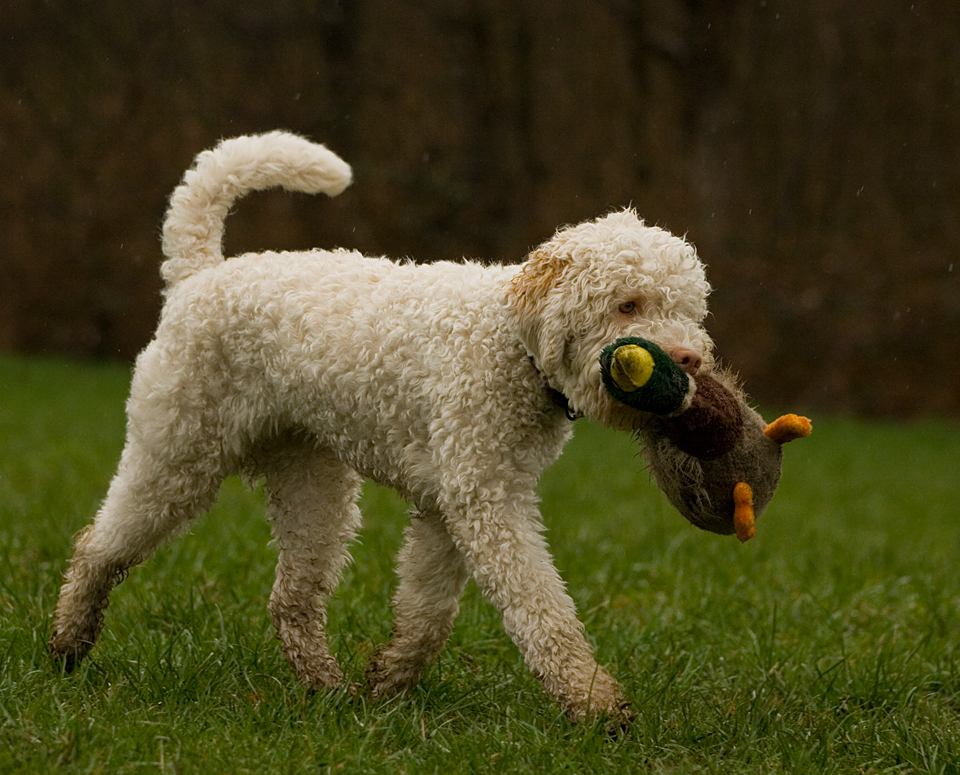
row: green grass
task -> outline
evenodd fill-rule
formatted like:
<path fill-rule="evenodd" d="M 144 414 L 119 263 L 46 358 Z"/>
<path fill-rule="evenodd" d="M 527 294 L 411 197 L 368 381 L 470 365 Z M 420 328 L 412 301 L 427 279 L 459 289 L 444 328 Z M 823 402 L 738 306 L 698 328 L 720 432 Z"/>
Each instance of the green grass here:
<path fill-rule="evenodd" d="M 570 726 L 526 671 L 493 610 L 470 585 L 451 642 L 413 694 L 375 704 L 347 693 L 310 695 L 301 689 L 279 652 L 266 609 L 274 560 L 260 495 L 228 481 L 213 512 L 130 576 L 115 592 L 101 643 L 73 675 L 63 677 L 44 655 L 50 615 L 75 533 L 93 517 L 122 447 L 127 368 L 107 365 L 0 356 L 0 772 L 259 772 L 427 773 L 470 772 L 960 773 L 960 478 L 957 465 L 960 427 L 940 422 L 900 425 L 815 417 L 814 436 L 786 448 L 785 479 L 754 540 L 744 545 L 690 528 L 666 503 L 642 470 L 631 439 L 579 422 L 575 440 L 542 481 L 543 510 L 552 547 L 600 658 L 620 678 L 638 713 L 634 728 L 612 740 L 599 725 Z M 348 675 L 359 683 L 368 654 L 389 634 L 389 598 L 406 506 L 389 492 L 370 486 L 364 496 L 365 527 L 331 614 L 330 639 Z"/>

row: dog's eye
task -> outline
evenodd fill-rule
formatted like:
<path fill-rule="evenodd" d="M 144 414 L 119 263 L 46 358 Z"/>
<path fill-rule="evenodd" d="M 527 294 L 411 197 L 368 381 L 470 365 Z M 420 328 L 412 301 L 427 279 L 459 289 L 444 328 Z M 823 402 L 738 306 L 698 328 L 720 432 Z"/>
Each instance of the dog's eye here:
<path fill-rule="evenodd" d="M 619 311 L 624 314 L 632 314 L 636 311 L 637 307 L 636 303 L 633 301 L 628 301 L 619 305 Z"/>

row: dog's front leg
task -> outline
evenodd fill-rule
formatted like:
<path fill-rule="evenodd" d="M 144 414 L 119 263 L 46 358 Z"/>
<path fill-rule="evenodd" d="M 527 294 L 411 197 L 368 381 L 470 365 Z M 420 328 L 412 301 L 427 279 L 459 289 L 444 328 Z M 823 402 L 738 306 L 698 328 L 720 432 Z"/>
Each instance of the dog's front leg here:
<path fill-rule="evenodd" d="M 528 666 L 547 691 L 557 699 L 573 722 L 581 718 L 607 716 L 614 725 L 628 722 L 632 717 L 618 684 L 605 669 L 597 664 L 587 643 L 572 600 L 567 594 L 539 528 L 539 515 L 532 505 L 528 512 L 509 511 L 482 504 L 450 512 L 446 525 L 457 546 L 464 555 L 479 585 L 501 612 L 505 629 L 520 649 Z"/>

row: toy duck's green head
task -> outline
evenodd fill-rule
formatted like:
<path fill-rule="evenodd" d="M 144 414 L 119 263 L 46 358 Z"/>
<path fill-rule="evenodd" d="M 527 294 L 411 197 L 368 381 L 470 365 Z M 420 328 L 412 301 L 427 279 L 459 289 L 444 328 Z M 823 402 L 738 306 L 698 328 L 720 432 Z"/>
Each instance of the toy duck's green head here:
<path fill-rule="evenodd" d="M 601 375 L 605 388 L 614 399 L 636 410 L 662 416 L 670 416 L 688 407 L 696 387 L 687 374 L 667 353 L 654 343 L 639 337 L 624 337 L 607 346 L 601 354 Z"/>

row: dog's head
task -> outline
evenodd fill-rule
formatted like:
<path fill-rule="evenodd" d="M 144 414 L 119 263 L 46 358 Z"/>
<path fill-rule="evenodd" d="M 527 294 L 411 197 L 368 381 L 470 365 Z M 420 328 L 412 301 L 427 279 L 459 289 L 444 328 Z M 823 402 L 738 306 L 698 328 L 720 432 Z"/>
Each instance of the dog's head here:
<path fill-rule="evenodd" d="M 707 313 L 707 297 L 710 291 L 703 267 L 692 245 L 662 229 L 646 225 L 631 208 L 588 222 L 560 229 L 553 238 L 534 250 L 508 287 L 508 299 L 517 319 L 521 339 L 550 386 L 566 395 L 571 408 L 606 425 L 634 430 L 646 420 L 611 399 L 604 389 L 600 374 L 599 356 L 605 346 L 621 337 L 636 336 L 652 341 L 668 353 L 698 358 L 700 371 L 707 372 L 713 367 L 712 340 L 701 325 Z"/>

